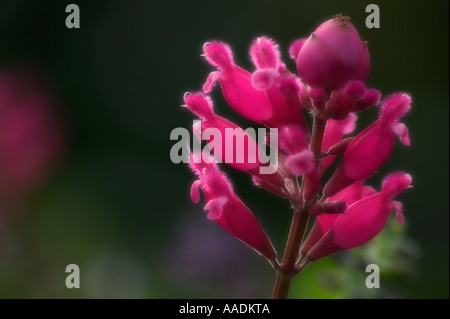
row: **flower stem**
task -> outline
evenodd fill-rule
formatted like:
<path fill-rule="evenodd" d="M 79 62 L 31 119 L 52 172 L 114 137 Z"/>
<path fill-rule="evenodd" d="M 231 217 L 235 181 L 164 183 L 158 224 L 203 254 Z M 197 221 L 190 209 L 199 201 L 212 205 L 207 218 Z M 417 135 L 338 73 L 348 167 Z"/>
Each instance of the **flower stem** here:
<path fill-rule="evenodd" d="M 283 299 L 287 298 L 292 277 L 296 275 L 298 271 L 295 265 L 297 257 L 307 224 L 309 215 L 302 211 L 295 211 L 293 217 L 283 258 L 281 266 L 282 270 L 278 272 L 272 295 L 272 299 Z"/>
<path fill-rule="evenodd" d="M 317 115 L 314 119 L 313 132 L 311 138 L 311 144 L 310 148 L 316 157 L 320 156 L 322 152 L 321 148 L 326 124 L 327 121 L 322 119 L 318 116 Z"/>
<path fill-rule="evenodd" d="M 277 277 L 274 286 L 272 296 L 273 299 L 283 299 L 287 298 L 292 278 L 305 267 L 307 263 L 302 263 L 300 268 L 296 264 L 298 255 L 308 222 L 309 217 L 308 210 L 309 203 L 302 201 L 304 186 L 304 181 L 303 179 L 301 189 L 298 200 L 303 202 L 302 203 L 302 209 L 296 209 L 294 212 L 288 237 L 282 262 L 277 272 Z M 326 123 L 328 121 L 321 119 L 318 115 L 314 119 L 313 130 L 311 140 L 310 149 L 318 159 L 317 164 L 320 162 L 320 156 L 322 153 L 322 144 Z"/>
<path fill-rule="evenodd" d="M 279 272 L 278 271 L 277 275 L 272 295 L 272 299 L 286 299 L 288 295 L 289 290 L 292 277 L 293 276 L 286 276 Z"/>

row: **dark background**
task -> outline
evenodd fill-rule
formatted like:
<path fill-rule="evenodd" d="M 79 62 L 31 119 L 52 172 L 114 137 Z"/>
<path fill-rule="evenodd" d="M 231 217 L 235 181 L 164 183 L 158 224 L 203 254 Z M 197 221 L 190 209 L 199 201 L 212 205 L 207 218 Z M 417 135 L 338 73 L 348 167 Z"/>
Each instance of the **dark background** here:
<path fill-rule="evenodd" d="M 373 297 L 448 298 L 448 212 L 448 83 L 448 1 L 377 1 L 381 14 L 381 29 L 366 29 L 366 2 L 358 1 L 74 1 L 81 10 L 81 29 L 65 28 L 65 3 L 61 1 L 0 1 L 0 71 L 24 65 L 38 66 L 52 82 L 67 133 L 66 151 L 46 181 L 27 200 L 26 211 L 7 219 L 0 245 L 0 298 L 137 297 L 153 298 L 176 297 L 269 297 L 274 276 L 268 264 L 205 218 L 201 205 L 193 205 L 189 199 L 189 188 L 194 177 L 185 164 L 171 164 L 169 152 L 174 142 L 169 140 L 170 131 L 177 127 L 191 128 L 193 116 L 180 107 L 184 91 L 199 90 L 211 69 L 200 55 L 202 44 L 209 39 L 219 39 L 230 43 L 240 66 L 249 67 L 248 48 L 255 36 L 269 35 L 279 42 L 284 58 L 291 70 L 296 68 L 288 58 L 287 49 L 292 40 L 306 36 L 323 21 L 338 13 L 350 16 L 363 39 L 369 42 L 372 66 L 368 86 L 378 88 L 384 95 L 397 91 L 408 91 L 414 98 L 413 109 L 404 121 L 410 129 L 412 145 L 409 149 L 397 143 L 390 160 L 371 181 L 376 188 L 385 173 L 401 169 L 413 174 L 415 187 L 399 197 L 405 208 L 406 226 L 401 233 L 414 248 L 412 261 L 394 267 L 413 269 L 409 275 L 399 281 L 399 275 L 384 277 L 381 266 L 381 284 L 395 287 L 395 294 L 380 295 L 349 292 L 345 285 L 364 286 L 364 268 L 342 264 L 339 256 L 314 263 L 294 284 L 294 297 Z M 291 214 L 286 203 L 253 187 L 248 176 L 228 170 L 237 192 L 259 218 L 281 253 Z M 81 288 L 69 290 L 64 285 L 66 264 L 77 263 L 81 269 Z M 244 125 L 226 104 L 216 88 L 213 95 L 219 113 Z M 376 109 L 363 114 L 358 124 L 359 130 L 376 118 Z M 329 283 L 327 275 L 343 280 Z"/>

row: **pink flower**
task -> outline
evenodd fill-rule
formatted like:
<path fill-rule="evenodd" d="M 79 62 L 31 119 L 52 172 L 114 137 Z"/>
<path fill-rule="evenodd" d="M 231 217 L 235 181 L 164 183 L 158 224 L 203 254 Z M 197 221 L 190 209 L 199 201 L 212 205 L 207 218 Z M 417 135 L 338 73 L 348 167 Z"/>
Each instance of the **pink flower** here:
<path fill-rule="evenodd" d="M 306 136 L 304 131 L 299 127 L 291 125 L 292 126 L 286 126 L 281 129 L 280 136 L 280 146 L 288 155 L 284 162 L 285 167 L 295 176 L 305 176 L 305 186 L 304 197 L 307 201 L 313 198 L 321 188 L 321 181 L 317 171 L 316 163 L 313 152 L 308 148 L 308 136 Z"/>
<path fill-rule="evenodd" d="M 372 88 L 368 89 L 362 81 L 348 81 L 342 88 L 334 90 L 329 93 L 324 89 L 320 87 L 310 87 L 309 89 L 310 107 L 314 113 L 319 115 L 323 119 L 327 120 L 328 119 L 342 120 L 348 117 L 348 113 L 352 112 L 356 113 L 378 104 L 382 94 L 377 90 Z"/>
<path fill-rule="evenodd" d="M 306 41 L 308 39 L 304 38 L 299 38 L 301 39 L 294 40 L 291 44 L 289 48 L 289 54 L 290 58 L 296 61 L 298 56 L 298 54 L 301 48 Z"/>
<path fill-rule="evenodd" d="M 357 31 L 350 22 L 349 18 L 339 15 L 323 23 L 315 30 L 301 47 L 297 55 L 297 67 L 299 75 L 305 83 L 312 87 L 319 87 L 329 90 L 339 89 L 349 81 L 354 80 L 366 81 L 369 73 L 370 61 L 368 49 L 366 43 L 361 40 Z"/>
<path fill-rule="evenodd" d="M 235 237 L 239 239 L 265 257 L 270 260 L 276 259 L 276 253 L 271 243 L 266 234 L 257 220 L 250 211 L 234 192 L 230 182 L 210 158 L 207 163 L 193 159 L 196 157 L 201 157 L 200 154 L 192 154 L 191 167 L 194 172 L 198 175 L 198 180 L 193 183 L 191 189 L 191 198 L 194 203 L 198 203 L 200 199 L 198 188 L 202 189 L 206 201 L 205 210 L 208 210 L 207 218 L 211 220 L 216 220 L 224 229 Z"/>
<path fill-rule="evenodd" d="M 278 127 L 288 124 L 294 124 L 300 126 L 303 130 L 307 131 L 307 125 L 302 110 L 300 97 L 301 91 L 305 89 L 297 77 L 287 72 L 285 64 L 281 62 L 279 48 L 275 41 L 267 37 L 260 37 L 255 40 L 250 48 L 250 57 L 257 70 L 252 75 L 252 83 L 254 88 L 265 91 L 272 107 L 272 117 L 263 123 L 271 127 Z"/>
<path fill-rule="evenodd" d="M 318 216 L 307 238 L 303 244 L 301 252 L 303 256 L 322 238 L 336 221 L 340 216 L 337 214 L 329 214 L 325 213 Z M 354 183 L 348 187 L 344 189 L 335 195 L 327 199 L 325 203 L 337 201 L 344 201 L 347 207 L 351 205 L 355 202 L 363 198 L 376 193 L 376 192 L 372 187 L 363 185 L 363 181 L 359 181 Z"/>
<path fill-rule="evenodd" d="M 346 83 L 342 89 L 334 91 L 326 105 L 327 116 L 336 119 L 342 119 L 346 117 L 349 112 L 359 112 L 364 110 L 379 103 L 382 94 L 377 90 L 372 88 L 368 89 L 362 81 L 351 81 Z"/>
<path fill-rule="evenodd" d="M 273 296 L 277 298 L 285 297 L 291 277 L 303 270 L 307 263 L 343 249 L 350 249 L 365 243 L 381 231 L 391 211 L 395 211 L 399 221 L 403 223 L 402 204 L 391 199 L 410 186 L 411 176 L 401 172 L 386 176 L 379 192 L 362 183 L 383 165 L 391 154 L 396 135 L 405 146 L 410 144 L 407 126 L 398 121 L 411 109 L 411 97 L 401 92 L 391 95 L 381 104 L 379 119 L 356 135 L 351 135 L 355 129 L 357 113 L 379 104 L 381 93 L 376 89 L 366 87 L 365 82 L 369 74 L 370 60 L 368 48 L 348 18 L 339 15 L 321 24 L 307 39 L 294 40 L 289 49 L 289 56 L 296 61 L 298 74 L 291 73 L 281 58 L 279 45 L 271 38 L 262 35 L 251 43 L 249 54 L 255 69 L 248 72 L 235 64 L 230 46 L 222 42 L 212 41 L 205 44 L 203 50 L 206 60 L 218 69 L 210 73 L 203 87 L 204 94 L 211 92 L 215 83 L 219 82 L 225 99 L 232 108 L 243 117 L 273 129 L 266 137 L 278 136 L 278 146 L 266 142 L 277 155 L 277 171 L 270 175 L 262 175 L 257 172 L 266 162 L 264 155 L 255 161 L 247 160 L 249 152 L 261 154 L 258 143 L 237 125 L 215 114 L 211 99 L 202 93 L 192 93 L 185 96 L 185 105 L 203 121 L 194 127 L 194 133 L 202 138 L 208 129 L 215 129 L 225 136 L 227 129 L 240 130 L 234 139 L 240 144 L 248 143 L 246 150 L 242 151 L 225 139 L 216 141 L 208 135 L 206 139 L 216 159 L 227 162 L 224 152 L 231 152 L 234 161 L 227 163 L 231 166 L 252 175 L 254 185 L 288 200 L 294 212 L 284 255 L 282 261 L 278 261 L 272 245 L 253 215 L 234 193 L 228 181 L 215 164 L 194 163 L 199 154 L 193 155 L 191 166 L 200 176 L 191 189 L 191 197 L 195 203 L 199 200 L 199 187 L 203 190 L 207 202 L 205 209 L 209 210 L 208 218 L 215 219 L 229 232 L 268 258 L 278 273 Z M 309 215 L 315 216 L 315 222 L 307 238 L 303 241 Z M 331 178 L 323 182 L 334 161 L 338 161 L 335 172 L 330 174 Z M 305 109 L 312 116 L 313 124 L 310 129 L 303 113 Z M 245 160 L 236 161 L 239 156 Z"/>
<path fill-rule="evenodd" d="M 254 88 L 251 79 L 251 73 L 235 65 L 231 49 L 227 44 L 217 41 L 213 41 L 204 44 L 203 49 L 206 60 L 212 65 L 220 69 L 211 73 L 203 87 L 203 92 L 208 93 L 211 91 L 215 82 L 219 81 L 222 87 L 223 93 L 225 98 L 232 108 L 241 115 L 253 121 L 261 124 L 272 118 L 272 107 L 265 92 Z"/>
<path fill-rule="evenodd" d="M 214 113 L 212 100 L 207 96 L 202 93 L 186 93 L 184 97 L 185 104 L 184 106 L 188 108 L 202 120 L 197 132 L 199 140 L 201 140 L 201 135 L 209 129 L 215 130 L 221 136 L 216 136 L 212 135 L 206 138 L 208 145 L 212 146 L 212 152 L 215 157 L 236 169 L 246 172 L 259 177 L 275 185 L 283 185 L 283 180 L 279 173 L 269 174 L 261 174 L 259 168 L 262 166 L 267 166 L 269 160 L 265 155 L 251 135 L 235 124 L 219 116 Z M 242 150 L 240 146 L 243 146 Z"/>
<path fill-rule="evenodd" d="M 224 96 L 230 106 L 243 116 L 255 122 L 266 125 L 272 128 L 277 128 L 285 124 L 297 124 L 307 131 L 307 125 L 303 115 L 300 97 L 301 92 L 304 88 L 299 79 L 291 74 L 287 73 L 285 65 L 281 61 L 278 46 L 271 38 L 262 37 L 255 40 L 250 48 L 250 56 L 257 69 L 253 74 L 235 65 L 233 59 L 231 50 L 228 45 L 217 41 L 208 42 L 204 46 L 204 55 L 208 62 L 220 70 L 211 73 L 203 87 L 204 93 L 210 93 L 216 80 L 220 82 Z"/>
<path fill-rule="evenodd" d="M 395 136 L 397 136 L 402 144 L 409 146 L 410 144 L 409 136 L 407 127 L 402 123 L 398 123 L 398 120 L 406 114 L 411 109 L 411 97 L 403 93 L 390 95 L 382 105 L 379 119 L 356 136 L 347 147 L 342 160 L 336 171 L 328 183 L 324 188 L 324 195 L 327 197 L 334 195 L 340 190 L 358 180 L 363 180 L 369 177 L 374 173 L 386 162 L 392 151 Z"/>
<path fill-rule="evenodd" d="M 381 191 L 377 193 L 367 196 L 372 190 L 364 190 L 361 185 L 356 184 L 340 196 L 336 195 L 335 198 L 341 196 L 349 202 L 361 196 L 362 198 L 352 203 L 342 215 L 320 215 L 317 219 L 317 221 L 307 240 L 302 247 L 302 253 L 309 261 L 313 261 L 343 249 L 350 249 L 362 245 L 378 234 L 384 226 L 391 211 L 395 211 L 399 222 L 403 223 L 404 219 L 402 212 L 402 204 L 391 199 L 411 186 L 411 176 L 402 172 L 389 174 L 383 181 Z"/>
<path fill-rule="evenodd" d="M 357 116 L 353 113 L 349 113 L 346 119 L 341 120 L 337 120 L 329 119 L 327 122 L 324 134 L 322 145 L 322 151 L 325 153 L 332 151 L 332 147 L 336 147 L 336 145 L 342 141 L 344 135 L 354 132 Z M 326 156 L 321 162 L 319 168 L 319 172 L 322 172 L 331 165 L 335 158 L 337 154 L 336 153 Z"/>
<path fill-rule="evenodd" d="M 38 72 L 26 69 L 17 70 L 0 72 L 0 202 L 22 196 L 37 186 L 49 172 L 61 150 L 61 129 L 54 111 L 55 101 Z"/>

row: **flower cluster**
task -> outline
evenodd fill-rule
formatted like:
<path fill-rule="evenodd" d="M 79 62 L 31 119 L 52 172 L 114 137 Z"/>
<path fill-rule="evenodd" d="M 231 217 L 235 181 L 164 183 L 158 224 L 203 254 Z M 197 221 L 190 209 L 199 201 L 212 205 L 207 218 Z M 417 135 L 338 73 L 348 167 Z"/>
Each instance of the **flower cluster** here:
<path fill-rule="evenodd" d="M 284 274 L 291 275 L 301 270 L 304 265 L 340 250 L 349 249 L 363 244 L 378 234 L 384 226 L 391 211 L 395 212 L 399 221 L 403 223 L 402 204 L 392 199 L 411 186 L 411 176 L 402 172 L 395 172 L 385 177 L 379 191 L 365 184 L 365 180 L 372 176 L 386 161 L 391 154 L 396 137 L 407 147 L 410 143 L 407 127 L 399 121 L 411 108 L 411 97 L 405 93 L 396 93 L 382 99 L 379 91 L 366 86 L 370 65 L 369 50 L 348 18 L 338 15 L 320 25 L 308 38 L 294 41 L 288 50 L 297 67 L 297 74 L 290 72 L 282 61 L 278 45 L 268 37 L 257 38 L 250 46 L 249 54 L 256 70 L 250 72 L 238 66 L 228 45 L 219 41 L 206 42 L 203 47 L 203 56 L 216 69 L 208 75 L 201 92 L 185 93 L 184 105 L 202 120 L 195 129 L 195 135 L 200 136 L 205 129 L 213 127 L 222 131 L 228 128 L 239 128 L 235 123 L 216 115 L 209 94 L 219 83 L 226 101 L 238 114 L 254 122 L 278 131 L 278 164 L 273 174 L 260 174 L 261 161 L 247 161 L 228 163 L 232 167 L 250 174 L 256 185 L 289 200 L 294 208 L 294 218 L 282 263 L 277 262 L 277 255 L 268 237 L 255 217 L 235 193 L 229 181 L 211 157 L 196 153 L 191 154 L 191 167 L 198 176 L 191 189 L 191 199 L 196 203 L 200 201 L 199 188 L 203 191 L 206 201 L 205 210 L 209 211 L 208 218 L 215 220 L 227 231 L 263 255 Z M 379 115 L 376 121 L 354 136 L 348 136 L 355 130 L 358 113 L 371 107 L 379 107 Z M 260 152 L 258 143 L 242 130 L 235 138 Z M 316 217 L 308 236 L 303 240 L 306 224 L 311 215 Z M 221 148 L 236 151 L 235 144 L 229 145 L 223 139 Z M 310 114 L 314 122 L 311 130 L 303 112 Z M 212 150 L 212 155 L 223 162 L 223 153 Z M 327 172 L 333 162 L 339 160 L 335 172 Z M 324 176 L 331 176 L 327 181 Z"/>

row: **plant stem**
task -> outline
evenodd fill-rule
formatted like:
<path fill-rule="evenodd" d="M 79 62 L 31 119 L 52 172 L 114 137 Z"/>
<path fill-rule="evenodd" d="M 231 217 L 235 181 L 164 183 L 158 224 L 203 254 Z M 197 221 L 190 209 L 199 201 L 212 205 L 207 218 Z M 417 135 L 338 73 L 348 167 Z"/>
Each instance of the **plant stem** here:
<path fill-rule="evenodd" d="M 302 211 L 295 211 L 293 217 L 289 234 L 283 258 L 282 263 L 283 268 L 286 273 L 290 273 L 295 272 L 295 263 L 300 247 L 301 242 L 305 231 L 308 219 L 308 214 L 306 214 Z"/>
<path fill-rule="evenodd" d="M 308 209 L 309 204 L 303 201 L 301 210 L 295 210 L 293 216 L 289 233 L 282 262 L 278 271 L 272 295 L 272 299 L 283 299 L 287 298 L 292 278 L 300 271 L 303 270 L 307 263 L 302 263 L 300 268 L 295 267 L 300 248 L 305 232 L 309 218 Z M 318 159 L 317 160 L 317 164 L 319 164 L 322 151 L 322 144 L 326 123 L 328 121 L 321 119 L 318 115 L 314 119 L 313 131 L 311 138 L 310 149 Z M 303 197 L 304 183 L 304 179 L 303 179 L 300 193 L 297 199 L 301 201 Z"/>
<path fill-rule="evenodd" d="M 272 299 L 286 299 L 288 295 L 292 276 L 286 276 L 279 272 L 277 272 L 277 275 L 273 290 L 272 297 Z"/>
<path fill-rule="evenodd" d="M 295 211 L 293 217 L 284 254 L 281 266 L 282 268 L 282 272 L 278 272 L 272 295 L 272 299 L 283 299 L 287 298 L 292 277 L 298 272 L 295 266 L 296 260 L 305 231 L 309 215 L 302 211 Z"/>
<path fill-rule="evenodd" d="M 311 144 L 310 148 L 316 157 L 320 156 L 322 152 L 321 148 L 326 124 L 326 120 L 321 119 L 318 115 L 314 119 L 313 131 L 311 139 Z"/>

